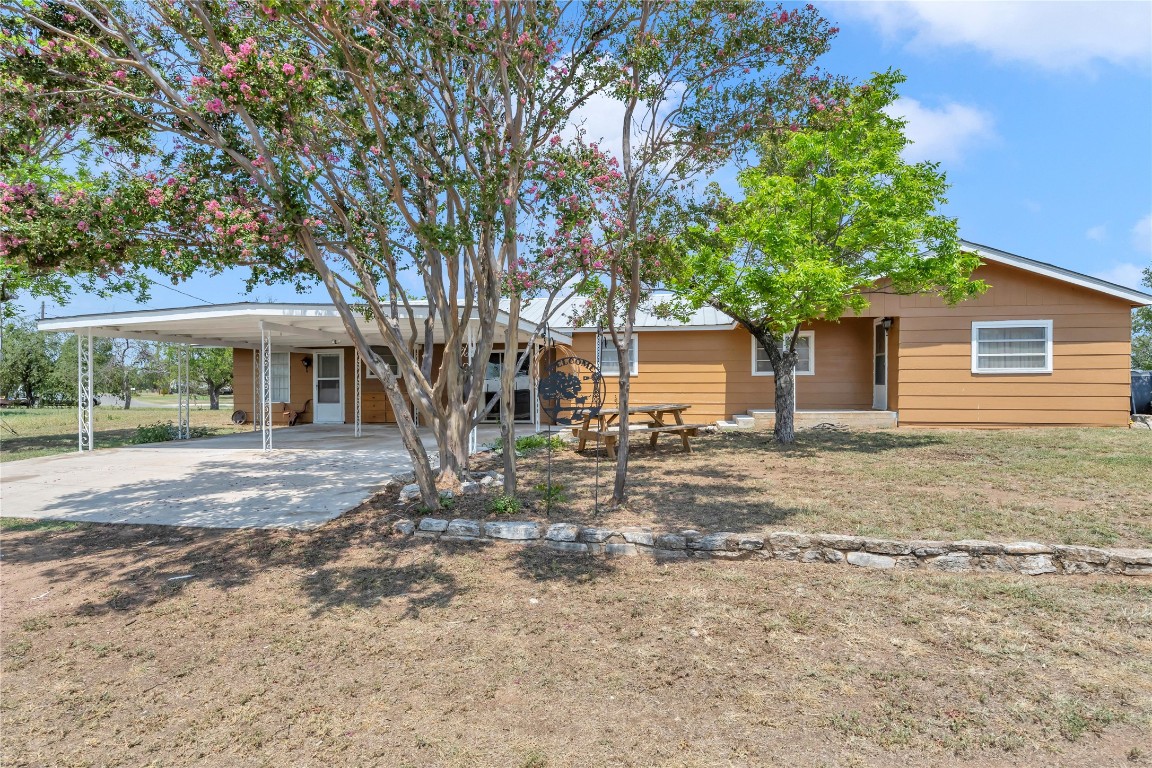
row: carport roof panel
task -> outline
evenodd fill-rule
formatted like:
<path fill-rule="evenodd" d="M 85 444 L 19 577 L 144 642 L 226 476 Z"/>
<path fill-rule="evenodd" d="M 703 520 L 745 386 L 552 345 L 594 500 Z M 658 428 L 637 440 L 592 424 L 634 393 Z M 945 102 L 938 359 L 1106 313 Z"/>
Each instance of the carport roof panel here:
<path fill-rule="evenodd" d="M 91 331 L 94 336 L 140 339 L 173 343 L 188 343 L 206 346 L 253 348 L 259 345 L 261 321 L 273 326 L 271 343 L 278 347 L 309 348 L 331 345 L 347 345 L 351 342 L 336 308 L 330 304 L 304 303 L 267 303 L 241 302 L 237 303 L 164 309 L 152 309 L 51 318 L 39 321 L 38 327 L 41 332 Z M 357 324 L 369 341 L 384 342 L 373 322 L 357 316 Z M 422 320 L 427 314 L 427 304 L 413 304 L 413 312 L 415 319 Z M 524 337 L 530 336 L 536 328 L 529 322 L 521 320 L 520 329 Z M 438 328 L 434 339 L 441 343 L 444 337 Z M 501 321 L 507 319 L 506 313 L 500 312 Z"/>

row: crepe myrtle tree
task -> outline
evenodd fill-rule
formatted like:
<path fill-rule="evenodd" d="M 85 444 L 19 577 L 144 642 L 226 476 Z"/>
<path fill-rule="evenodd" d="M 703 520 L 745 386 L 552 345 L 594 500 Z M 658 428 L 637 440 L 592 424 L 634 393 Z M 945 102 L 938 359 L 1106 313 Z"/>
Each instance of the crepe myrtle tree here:
<path fill-rule="evenodd" d="M 100 198 L 99 215 L 87 215 L 88 195 L 39 198 L 72 210 L 66 248 L 38 256 L 27 237 L 8 244 L 5 256 L 39 275 L 78 268 L 70 250 L 87 258 L 104 249 L 111 269 L 151 257 L 150 265 L 177 280 L 198 271 L 248 265 L 254 281 L 318 279 L 326 287 L 357 349 L 380 378 L 391 401 L 427 508 L 439 506 L 435 477 L 399 382 L 436 435 L 441 458 L 440 484 L 456 483 L 467 462 L 467 438 L 483 395 L 481 371 L 493 345 L 505 272 L 518 256 L 518 215 L 528 162 L 576 108 L 614 76 L 604 41 L 634 25 L 639 13 L 630 3 L 433 3 L 414 1 L 344 5 L 170 3 L 159 1 L 129 4 L 93 2 L 1 2 L 4 67 L 35 83 L 37 99 L 78 105 L 95 138 L 105 141 L 103 163 L 118 162 L 140 180 L 135 206 Z M 398 360 L 399 379 L 371 349 L 356 323 L 358 312 L 370 318 Z M 472 357 L 445 353 L 433 372 L 433 339 L 452 351 L 466 345 L 467 319 L 478 318 Z M 404 291 L 403 279 L 423 284 L 429 312 L 421 320 Z M 109 120 L 130 128 L 131 142 L 97 135 Z M 156 247 L 132 243 L 116 258 L 118 239 L 127 232 Z M 17 194 L 42 195 L 39 186 Z"/>
<path fill-rule="evenodd" d="M 618 67 L 610 92 L 620 107 L 620 125 L 594 151 L 608 155 L 618 176 L 604 182 L 594 192 L 596 219 L 589 234 L 597 244 L 599 278 L 578 320 L 605 328 L 621 362 L 629 359 L 637 313 L 649 290 L 660 281 L 678 211 L 691 196 L 691 184 L 745 153 L 756 134 L 800 121 L 820 103 L 821 95 L 838 81 L 821 72 L 815 63 L 838 30 L 827 23 L 812 5 L 793 10 L 750 2 L 669 3 L 640 0 L 636 23 L 611 41 L 612 59 Z M 628 430 L 620 430 L 612 502 L 625 503 L 630 440 Z M 623 411 L 629 407 L 631 375 L 628 365 L 620 365 L 617 402 Z"/>
<path fill-rule="evenodd" d="M 738 175 L 744 198 L 734 203 L 713 187 L 706 213 L 682 235 L 669 285 L 693 307 L 711 306 L 731 316 L 755 337 L 771 361 L 775 382 L 775 439 L 782 444 L 794 443 L 796 347 L 802 325 L 817 319 L 834 322 L 850 311 L 858 314 L 868 307 L 868 296 L 876 292 L 932 292 L 953 304 L 983 291 L 983 283 L 969 280 L 979 258 L 960 250 L 956 221 L 939 213 L 947 187 L 945 176 L 934 162 L 906 163 L 900 154 L 909 144 L 902 119 L 889 114 L 904 76 L 889 71 L 817 107 L 819 113 L 804 130 L 769 131 L 760 138 L 760 163 Z"/>

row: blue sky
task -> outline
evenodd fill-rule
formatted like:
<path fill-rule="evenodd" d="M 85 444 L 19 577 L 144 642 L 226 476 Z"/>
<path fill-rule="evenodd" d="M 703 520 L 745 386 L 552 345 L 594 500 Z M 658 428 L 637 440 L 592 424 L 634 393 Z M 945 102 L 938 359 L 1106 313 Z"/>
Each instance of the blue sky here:
<path fill-rule="evenodd" d="M 817 5 L 841 31 L 823 64 L 826 69 L 860 80 L 879 70 L 899 68 L 907 77 L 898 111 L 908 120 L 908 134 L 916 143 L 908 156 L 940 162 L 952 186 L 947 213 L 958 218 L 965 239 L 1139 288 L 1140 270 L 1152 263 L 1152 2 L 1063 2 L 925 2 L 891 3 L 834 2 Z M 245 294 L 242 275 L 198 277 L 176 288 L 184 294 L 158 286 L 146 307 L 172 307 L 199 303 L 184 293 L 209 302 L 328 300 L 322 288 L 301 296 L 289 287 L 267 287 Z M 48 316 L 138 308 L 129 298 L 79 295 L 66 307 L 48 306 Z"/>

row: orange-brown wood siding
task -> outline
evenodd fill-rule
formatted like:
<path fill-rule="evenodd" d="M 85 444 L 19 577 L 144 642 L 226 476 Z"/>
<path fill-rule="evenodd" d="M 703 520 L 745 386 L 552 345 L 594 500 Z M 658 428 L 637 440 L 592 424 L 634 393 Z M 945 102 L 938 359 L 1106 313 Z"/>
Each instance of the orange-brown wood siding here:
<path fill-rule="evenodd" d="M 1127 301 L 1004 265 L 981 266 L 974 276 L 990 284 L 989 290 L 982 296 L 949 308 L 934 297 L 875 295 L 869 315 L 899 317 L 898 388 L 895 404 L 901 425 L 971 425 L 988 426 L 1077 424 L 1123 426 L 1129 421 L 1131 308 Z M 1053 320 L 1053 372 L 1049 374 L 974 374 L 971 370 L 971 330 L 973 321 L 1012 320 Z"/>
<path fill-rule="evenodd" d="M 233 386 L 235 407 L 246 412 L 246 421 L 250 424 L 257 409 L 254 398 L 253 373 L 253 350 L 245 349 L 233 349 Z M 290 353 L 289 370 L 290 404 L 297 407 L 302 407 L 308 399 L 312 398 L 313 388 L 311 372 L 305 369 L 302 362 L 305 355 L 301 353 Z M 277 404 L 273 404 L 272 420 L 275 425 L 287 424 L 288 417 Z M 312 410 L 310 405 L 308 412 L 301 417 L 300 423 L 312 423 Z"/>
<path fill-rule="evenodd" d="M 740 327 L 732 330 L 698 331 L 659 330 L 637 331 L 638 373 L 630 379 L 633 404 L 686 403 L 693 407 L 686 417 L 693 422 L 712 422 L 754 409 L 772 409 L 774 398 L 773 377 L 752 375 L 752 342 L 750 334 Z M 847 318 L 840 323 L 815 322 L 804 329 L 814 331 L 815 375 L 797 376 L 797 402 L 800 409 L 870 409 L 872 397 L 871 380 L 871 319 Z M 577 355 L 595 361 L 595 333 L 575 332 L 573 346 Z M 607 405 L 618 404 L 617 377 L 605 377 Z"/>

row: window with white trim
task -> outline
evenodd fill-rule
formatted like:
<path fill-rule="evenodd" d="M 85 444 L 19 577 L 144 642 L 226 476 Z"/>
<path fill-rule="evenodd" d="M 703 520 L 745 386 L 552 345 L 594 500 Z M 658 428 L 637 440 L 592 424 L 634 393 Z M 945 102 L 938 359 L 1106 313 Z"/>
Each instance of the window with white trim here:
<path fill-rule="evenodd" d="M 378 355 L 390 369 L 394 376 L 399 376 L 399 370 L 398 361 L 395 355 L 389 347 L 385 346 L 372 345 L 370 349 Z M 364 361 L 367 379 L 376 379 L 378 378 L 372 368 Z"/>
<path fill-rule="evenodd" d="M 1008 321 L 980 321 L 972 323 L 972 373 L 1051 373 L 1053 360 L 1052 347 L 1052 320 L 1012 320 Z"/>
<path fill-rule="evenodd" d="M 795 375 L 814 375 L 814 330 L 801 331 L 796 341 L 797 361 Z M 769 356 L 757 339 L 752 336 L 752 372 L 754 376 L 772 376 L 774 373 Z M 782 352 L 786 343 L 782 339 L 778 345 Z"/>
<path fill-rule="evenodd" d="M 284 352 L 272 352 L 270 358 L 270 393 L 272 402 L 291 403 L 290 380 L 290 353 Z"/>
<path fill-rule="evenodd" d="M 620 370 L 618 352 L 609 334 L 600 335 L 596 362 L 601 374 L 605 376 L 619 376 Z M 638 334 L 633 333 L 629 353 L 630 375 L 634 376 L 638 374 Z"/>

